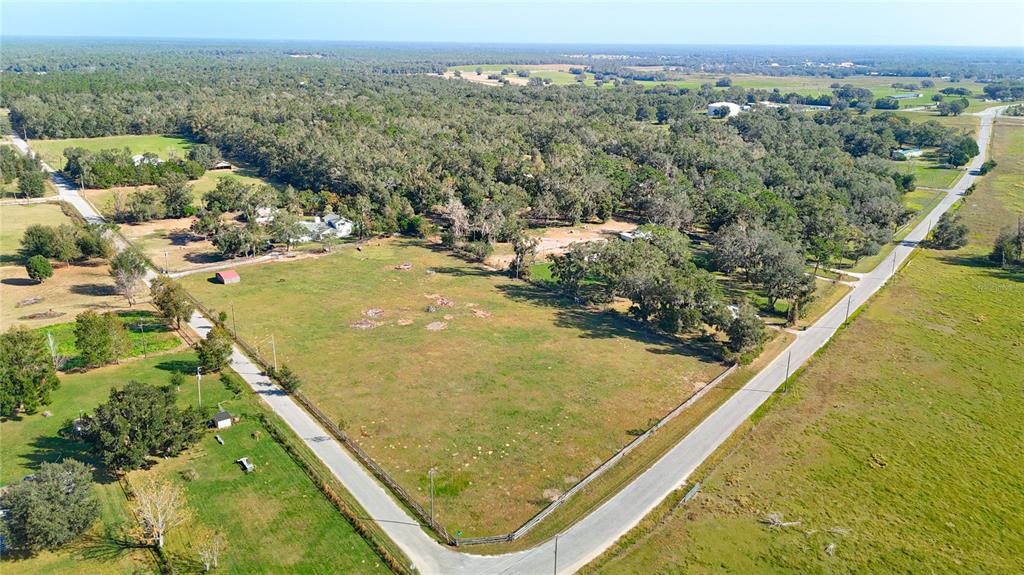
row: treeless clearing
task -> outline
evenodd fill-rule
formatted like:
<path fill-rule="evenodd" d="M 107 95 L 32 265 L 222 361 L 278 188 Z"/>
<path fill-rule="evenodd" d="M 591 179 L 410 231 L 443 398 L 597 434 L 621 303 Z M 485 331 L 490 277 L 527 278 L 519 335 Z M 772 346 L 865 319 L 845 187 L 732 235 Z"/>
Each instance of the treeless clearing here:
<path fill-rule="evenodd" d="M 275 335 L 278 361 L 292 367 L 304 381 L 304 391 L 322 410 L 339 421 L 364 448 L 424 505 L 428 503 L 427 470 L 437 467 L 437 514 L 447 529 L 468 536 L 508 532 L 549 502 L 544 494 L 564 490 L 633 438 L 629 431 L 643 428 L 724 369 L 703 342 L 671 339 L 650 333 L 616 313 L 567 307 L 549 291 L 465 263 L 427 243 L 385 239 L 323 257 L 243 268 L 241 283 L 229 286 L 215 285 L 204 274 L 182 278 L 186 288 L 214 310 L 235 310 L 239 333 L 253 344 Z M 363 319 L 381 324 L 369 329 L 350 327 Z M 408 271 L 394 269 L 405 262 L 413 265 Z M 372 321 L 364 312 L 375 310 Z"/>
<path fill-rule="evenodd" d="M 539 230 L 533 230 L 529 233 L 540 240 L 537 249 L 537 256 L 538 262 L 547 259 L 552 255 L 565 253 L 572 244 L 581 242 L 604 241 L 615 238 L 619 233 L 634 230 L 638 226 L 634 223 L 611 219 L 601 223 L 590 223 L 573 226 L 544 228 Z M 497 269 L 505 269 L 515 259 L 509 244 L 496 244 L 496 253 L 486 260 L 486 264 Z"/>

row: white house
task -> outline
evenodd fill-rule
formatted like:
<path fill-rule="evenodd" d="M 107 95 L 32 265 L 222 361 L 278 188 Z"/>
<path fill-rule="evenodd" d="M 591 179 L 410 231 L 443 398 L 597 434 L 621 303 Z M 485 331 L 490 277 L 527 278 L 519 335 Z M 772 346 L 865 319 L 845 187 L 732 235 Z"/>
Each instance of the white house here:
<path fill-rule="evenodd" d="M 342 216 L 335 214 L 329 214 L 324 217 L 324 221 L 330 228 L 334 229 L 338 237 L 348 237 L 354 232 L 354 223 L 350 220 Z"/>
<path fill-rule="evenodd" d="M 303 220 L 298 222 L 298 225 L 305 229 L 305 233 L 296 239 L 301 243 L 319 240 L 325 237 L 332 237 L 341 238 L 351 236 L 354 230 L 354 225 L 352 221 L 336 214 L 329 214 L 322 219 L 318 216 L 312 221 Z"/>
<path fill-rule="evenodd" d="M 738 115 L 742 109 L 740 105 L 732 102 L 716 102 L 708 104 L 707 111 L 708 116 L 715 117 L 721 117 L 723 113 L 722 110 L 728 110 L 724 113 L 726 118 Z"/>
<path fill-rule="evenodd" d="M 137 154 L 132 156 L 132 159 L 135 166 L 139 166 L 143 164 L 154 165 L 154 166 L 162 163 L 164 161 L 154 156 L 146 156 L 142 154 Z"/>

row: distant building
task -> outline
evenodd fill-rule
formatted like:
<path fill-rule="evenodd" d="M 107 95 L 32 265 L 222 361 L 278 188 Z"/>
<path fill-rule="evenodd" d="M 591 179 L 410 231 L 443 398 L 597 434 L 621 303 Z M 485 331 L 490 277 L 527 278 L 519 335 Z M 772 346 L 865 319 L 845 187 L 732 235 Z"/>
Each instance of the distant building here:
<path fill-rule="evenodd" d="M 708 116 L 715 117 L 730 117 L 738 115 L 741 111 L 742 107 L 738 104 L 731 102 L 717 102 L 708 104 L 707 109 Z"/>
<path fill-rule="evenodd" d="M 919 148 L 906 148 L 902 149 L 892 150 L 891 157 L 895 160 L 905 160 L 920 157 L 923 155 L 923 151 Z"/>
<path fill-rule="evenodd" d="M 135 166 L 139 166 L 144 164 L 156 166 L 165 162 L 154 155 L 149 155 L 137 154 L 132 156 L 132 159 Z"/>
<path fill-rule="evenodd" d="M 210 168 L 210 170 L 228 170 L 232 169 L 232 165 L 226 161 L 219 161 Z"/>
<path fill-rule="evenodd" d="M 255 211 L 255 223 L 266 224 L 272 222 L 274 219 L 274 209 L 270 207 L 257 207 Z"/>
<path fill-rule="evenodd" d="M 312 241 L 317 241 L 326 237 L 330 237 L 341 238 L 351 236 L 354 230 L 354 223 L 350 220 L 342 216 L 335 214 L 328 214 L 322 218 L 318 217 L 311 221 L 301 221 L 297 223 L 307 231 L 296 240 L 301 243 Z"/>
<path fill-rule="evenodd" d="M 231 284 L 235 284 L 240 282 L 240 277 L 238 273 L 234 270 L 227 270 L 216 273 L 216 278 L 219 283 L 226 285 Z"/>
<path fill-rule="evenodd" d="M 895 94 L 889 97 L 895 100 L 901 100 L 918 98 L 923 97 L 923 93 L 906 93 L 902 94 Z"/>
<path fill-rule="evenodd" d="M 625 241 L 631 241 L 637 239 L 649 240 L 653 238 L 652 232 L 636 229 L 632 231 L 619 233 L 619 238 Z"/>
<path fill-rule="evenodd" d="M 233 419 L 231 415 L 226 411 L 220 411 L 214 415 L 212 421 L 215 428 L 219 429 L 223 429 L 229 427 L 233 424 Z"/>

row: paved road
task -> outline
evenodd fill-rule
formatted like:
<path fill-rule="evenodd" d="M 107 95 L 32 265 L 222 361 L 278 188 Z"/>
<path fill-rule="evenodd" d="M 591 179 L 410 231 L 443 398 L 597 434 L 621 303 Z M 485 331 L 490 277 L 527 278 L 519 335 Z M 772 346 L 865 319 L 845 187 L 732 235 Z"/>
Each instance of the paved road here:
<path fill-rule="evenodd" d="M 636 524 L 670 493 L 681 486 L 687 479 L 786 379 L 787 374 L 802 365 L 833 336 L 845 319 L 848 302 L 844 299 L 806 330 L 786 350 L 645 472 L 604 504 L 559 535 L 557 569 L 555 563 L 555 542 L 550 540 L 526 551 L 495 556 L 481 556 L 454 550 L 434 542 L 350 454 L 286 395 L 274 386 L 237 348 L 233 351 L 232 366 L 332 471 L 372 517 L 406 554 L 420 572 L 443 574 L 523 574 L 572 573 L 594 559 Z M 871 272 L 862 275 L 849 296 L 851 310 L 856 310 L 881 288 L 927 233 L 933 222 L 956 202 L 976 178 L 967 173 L 920 224 L 895 248 L 890 256 Z M 972 161 L 970 168 L 979 168 L 986 155 L 995 108 L 983 113 L 978 138 L 981 154 Z M 204 337 L 211 327 L 207 319 L 195 314 L 189 324 Z M 90 205 L 83 215 L 97 217 Z"/>

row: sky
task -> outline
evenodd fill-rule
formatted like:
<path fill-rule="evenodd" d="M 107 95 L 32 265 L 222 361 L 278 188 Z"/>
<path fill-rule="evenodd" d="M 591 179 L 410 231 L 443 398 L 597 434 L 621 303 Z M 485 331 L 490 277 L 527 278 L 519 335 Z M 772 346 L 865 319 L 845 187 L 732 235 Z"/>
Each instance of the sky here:
<path fill-rule="evenodd" d="M 45 36 L 437 42 L 481 43 L 834 45 L 985 46 L 1024 47 L 1024 1 L 907 0 L 884 2 L 824 0 L 796 2 L 620 1 L 528 1 L 514 2 L 476 1 L 335 1 L 301 2 L 223 0 L 70 2 L 44 0 L 0 0 L 0 33 L 5 36 Z"/>

